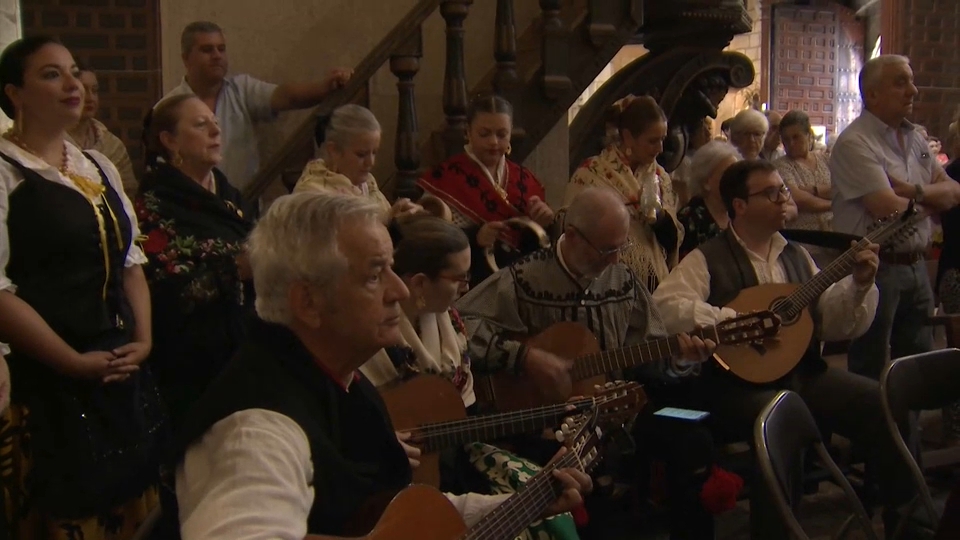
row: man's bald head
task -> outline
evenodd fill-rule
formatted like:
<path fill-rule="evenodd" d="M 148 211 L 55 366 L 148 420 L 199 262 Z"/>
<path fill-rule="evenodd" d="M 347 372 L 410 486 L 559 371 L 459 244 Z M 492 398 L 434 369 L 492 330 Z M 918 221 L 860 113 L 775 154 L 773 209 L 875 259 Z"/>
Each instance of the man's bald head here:
<path fill-rule="evenodd" d="M 567 209 L 566 218 L 566 224 L 572 226 L 589 235 L 594 232 L 611 227 L 623 226 L 628 227 L 630 218 L 629 214 L 621 196 L 610 188 L 591 187 L 577 194 Z"/>

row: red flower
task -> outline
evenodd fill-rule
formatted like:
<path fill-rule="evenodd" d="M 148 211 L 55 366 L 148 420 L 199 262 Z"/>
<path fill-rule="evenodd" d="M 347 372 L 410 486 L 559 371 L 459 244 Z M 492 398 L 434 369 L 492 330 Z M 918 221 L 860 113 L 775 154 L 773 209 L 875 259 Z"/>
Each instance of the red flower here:
<path fill-rule="evenodd" d="M 711 514 L 716 515 L 732 509 L 736 505 L 737 497 L 743 485 L 743 479 L 736 474 L 727 471 L 719 467 L 714 466 L 709 477 L 702 487 L 700 495 L 701 505 Z"/>
<path fill-rule="evenodd" d="M 148 233 L 146 241 L 143 244 L 143 249 L 148 253 L 158 253 L 164 250 L 167 246 L 169 242 L 169 237 L 163 232 L 158 229 L 154 229 Z"/>

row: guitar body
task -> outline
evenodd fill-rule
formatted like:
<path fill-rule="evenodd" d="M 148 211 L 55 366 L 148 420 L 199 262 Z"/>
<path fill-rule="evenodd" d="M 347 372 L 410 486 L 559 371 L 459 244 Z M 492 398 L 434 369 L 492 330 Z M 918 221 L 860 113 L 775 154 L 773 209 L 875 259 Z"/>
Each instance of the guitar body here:
<path fill-rule="evenodd" d="M 777 338 L 734 345 L 719 345 L 715 353 L 734 375 L 749 382 L 761 384 L 773 382 L 788 374 L 799 362 L 807 350 L 813 335 L 813 322 L 808 308 L 804 308 L 794 320 L 782 320 Z M 764 284 L 742 290 L 736 298 L 726 306 L 741 313 L 763 310 L 779 311 L 773 308 L 776 302 L 785 298 L 798 289 L 798 284 Z"/>
<path fill-rule="evenodd" d="M 548 405 L 557 402 L 543 396 L 532 381 L 527 376 L 502 373 L 486 377 L 477 377 L 475 386 L 479 398 L 494 404 L 497 410 L 506 412 Z M 541 349 L 563 358 L 576 358 L 601 351 L 596 338 L 587 328 L 577 323 L 569 322 L 560 322 L 552 325 L 542 332 L 526 341 L 527 345 Z M 602 384 L 607 380 L 603 375 L 579 381 L 574 381 L 572 395 L 594 395 L 594 385 Z"/>
<path fill-rule="evenodd" d="M 414 484 L 404 489 L 391 501 L 369 534 L 358 538 L 370 540 L 454 540 L 461 537 L 466 532 L 467 528 L 462 518 L 456 509 L 442 493 L 432 487 Z M 305 540 L 334 540 L 341 537 L 319 535 L 308 535 Z"/>
<path fill-rule="evenodd" d="M 453 384 L 439 376 L 431 375 L 422 375 L 383 389 L 379 392 L 385 403 L 392 422 L 396 430 L 401 431 L 411 430 L 425 424 L 466 419 L 466 412 L 460 393 Z M 420 466 L 413 470 L 413 483 L 439 487 L 440 483 L 439 456 L 438 452 L 424 452 L 420 458 Z"/>

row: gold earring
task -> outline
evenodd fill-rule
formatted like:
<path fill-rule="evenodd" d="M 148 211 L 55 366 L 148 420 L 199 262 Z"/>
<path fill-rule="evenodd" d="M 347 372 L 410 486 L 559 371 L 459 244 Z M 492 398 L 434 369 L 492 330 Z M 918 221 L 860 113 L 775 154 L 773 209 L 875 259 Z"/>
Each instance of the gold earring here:
<path fill-rule="evenodd" d="M 417 298 L 416 302 L 416 306 L 418 310 L 422 310 L 426 307 L 426 303 L 425 299 L 422 294 Z"/>
<path fill-rule="evenodd" d="M 632 150 L 630 147 L 626 147 L 624 150 L 624 152 L 625 156 L 629 157 L 632 156 Z"/>
<path fill-rule="evenodd" d="M 22 108 L 15 108 L 15 117 L 13 120 L 13 124 L 12 129 L 15 135 L 19 136 L 22 135 L 23 121 L 23 117 Z"/>
<path fill-rule="evenodd" d="M 508 145 L 506 149 L 506 155 L 510 155 L 512 151 L 512 146 L 509 142 Z"/>
<path fill-rule="evenodd" d="M 180 167 L 183 163 L 183 159 L 179 152 L 175 152 L 172 162 L 173 166 L 178 167 Z"/>

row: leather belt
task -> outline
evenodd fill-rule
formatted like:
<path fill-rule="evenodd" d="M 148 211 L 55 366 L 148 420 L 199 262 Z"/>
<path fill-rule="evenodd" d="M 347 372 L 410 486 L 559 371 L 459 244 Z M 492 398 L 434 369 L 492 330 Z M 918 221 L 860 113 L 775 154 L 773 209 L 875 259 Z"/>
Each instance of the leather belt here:
<path fill-rule="evenodd" d="M 925 259 L 925 251 L 914 251 L 912 252 L 880 252 L 879 257 L 880 261 L 887 264 L 898 265 L 912 265 Z"/>

